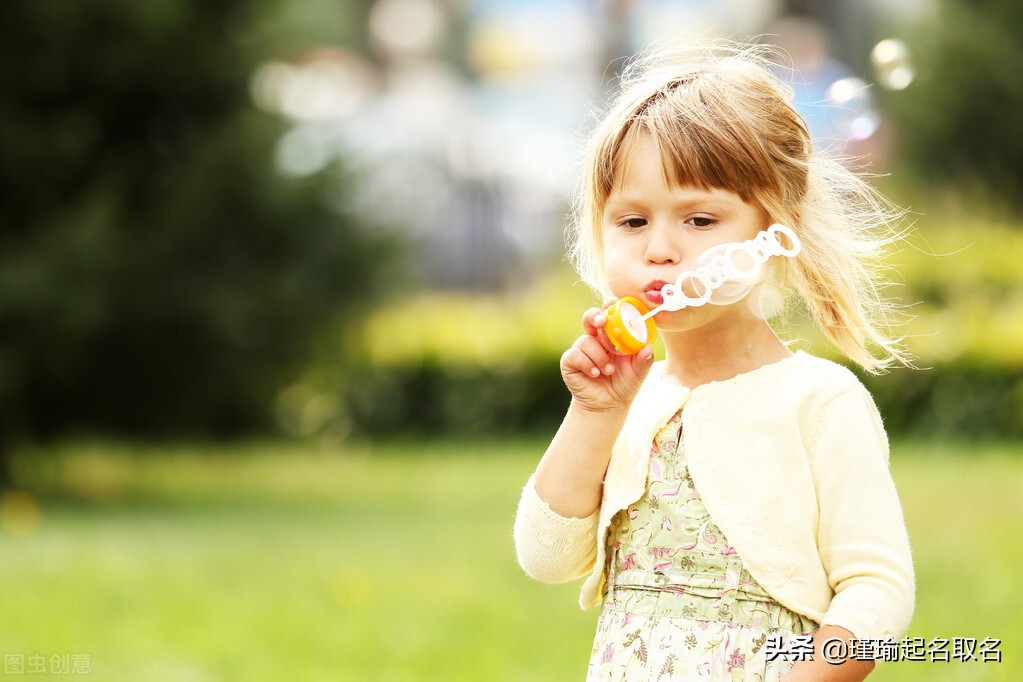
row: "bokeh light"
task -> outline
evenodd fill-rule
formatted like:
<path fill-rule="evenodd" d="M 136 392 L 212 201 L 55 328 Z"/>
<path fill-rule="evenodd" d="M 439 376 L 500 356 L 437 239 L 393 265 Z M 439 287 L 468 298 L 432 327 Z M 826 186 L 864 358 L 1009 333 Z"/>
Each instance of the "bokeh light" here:
<path fill-rule="evenodd" d="M 441 42 L 445 33 L 445 19 L 438 4 L 432 0 L 380 0 L 373 5 L 369 19 L 370 33 L 378 45 L 385 53 L 397 56 L 412 57 L 429 53 Z"/>
<path fill-rule="evenodd" d="M 909 49 L 903 41 L 890 38 L 882 40 L 875 45 L 871 52 L 871 60 L 878 82 L 884 87 L 891 90 L 903 90 L 912 83 L 916 75 L 910 59 Z"/>
<path fill-rule="evenodd" d="M 880 122 L 880 117 L 874 106 L 867 84 L 861 79 L 854 77 L 848 77 L 837 80 L 828 88 L 827 95 L 831 119 L 834 129 L 842 133 L 850 140 L 865 140 L 875 134 Z"/>

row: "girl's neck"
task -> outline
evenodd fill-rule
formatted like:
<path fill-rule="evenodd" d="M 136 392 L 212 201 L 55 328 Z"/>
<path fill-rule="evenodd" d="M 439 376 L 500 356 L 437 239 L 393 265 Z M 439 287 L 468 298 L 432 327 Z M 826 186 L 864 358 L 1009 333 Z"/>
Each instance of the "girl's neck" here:
<path fill-rule="evenodd" d="M 753 317 L 744 319 L 715 329 L 702 328 L 690 331 L 664 333 L 663 340 L 667 351 L 665 373 L 679 381 L 684 386 L 692 388 L 714 381 L 723 381 L 789 357 L 793 354 L 777 336 L 765 320 Z"/>

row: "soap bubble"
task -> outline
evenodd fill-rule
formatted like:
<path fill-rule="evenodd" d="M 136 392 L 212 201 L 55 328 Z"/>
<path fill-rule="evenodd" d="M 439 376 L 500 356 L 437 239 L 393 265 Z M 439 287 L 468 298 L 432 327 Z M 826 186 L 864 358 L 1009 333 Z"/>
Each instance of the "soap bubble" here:
<path fill-rule="evenodd" d="M 847 138 L 854 140 L 864 140 L 875 134 L 881 119 L 875 108 L 867 84 L 861 79 L 854 77 L 847 77 L 836 81 L 826 90 L 832 128 Z"/>
<path fill-rule="evenodd" d="M 879 83 L 884 87 L 891 90 L 903 90 L 914 80 L 915 72 L 909 58 L 909 50 L 903 41 L 896 39 L 884 39 L 877 43 L 871 51 L 871 60 Z"/>

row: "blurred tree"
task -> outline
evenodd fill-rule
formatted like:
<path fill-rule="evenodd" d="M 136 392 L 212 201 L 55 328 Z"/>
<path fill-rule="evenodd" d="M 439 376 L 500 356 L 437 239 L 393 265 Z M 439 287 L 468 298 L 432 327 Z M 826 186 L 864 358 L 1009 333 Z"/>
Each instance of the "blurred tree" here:
<path fill-rule="evenodd" d="M 43 438 L 71 431 L 106 432 L 148 436 L 228 435 L 267 426 L 274 396 L 306 360 L 310 344 L 342 300 L 357 291 L 362 302 L 380 279 L 374 273 L 391 248 L 324 206 L 322 177 L 299 183 L 278 177 L 272 168 L 273 146 L 283 123 L 255 111 L 248 101 L 248 78 L 261 55 L 253 41 L 230 40 L 232 23 L 266 6 L 254 0 L 96 0 L 86 3 L 43 0 L 0 4 L 0 185 L 5 196 L 0 204 L 0 470 L 11 445 L 19 437 Z"/>
<path fill-rule="evenodd" d="M 1023 43 L 1019 29 L 1023 26 L 1023 4 L 1016 0 L 939 0 L 935 14 L 911 30 L 908 40 L 916 66 L 917 78 L 905 93 L 895 93 L 889 98 L 902 141 L 902 151 L 918 173 L 927 180 L 950 184 L 965 180 L 971 184 L 979 183 L 996 195 L 1002 196 L 1017 208 L 1023 209 L 1023 127 L 1019 125 L 1019 113 L 1023 108 L 1023 82 L 1016 71 L 1023 63 Z"/>

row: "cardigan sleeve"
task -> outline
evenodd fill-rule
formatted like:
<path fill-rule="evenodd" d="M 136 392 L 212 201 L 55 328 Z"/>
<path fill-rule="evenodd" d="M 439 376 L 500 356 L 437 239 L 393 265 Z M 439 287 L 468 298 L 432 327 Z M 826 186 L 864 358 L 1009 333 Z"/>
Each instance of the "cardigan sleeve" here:
<path fill-rule="evenodd" d="M 857 639 L 899 639 L 908 627 L 914 609 L 914 578 L 911 554 L 901 506 L 889 468 L 889 449 L 881 418 L 868 392 L 859 382 L 821 407 L 815 441 L 811 444 L 810 462 L 815 482 L 819 510 L 818 549 L 834 595 L 821 624 L 837 625 L 851 631 Z"/>
<path fill-rule="evenodd" d="M 565 582 L 579 577 L 591 571 L 596 561 L 596 541 L 599 513 L 599 509 L 584 519 L 562 517 L 555 512 L 539 497 L 534 484 L 534 477 L 530 477 L 523 491 L 514 525 L 514 537 L 518 561 L 527 574 L 538 580 L 549 583 Z"/>

